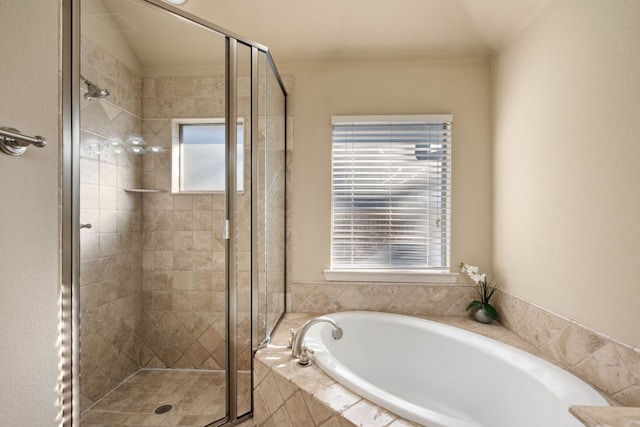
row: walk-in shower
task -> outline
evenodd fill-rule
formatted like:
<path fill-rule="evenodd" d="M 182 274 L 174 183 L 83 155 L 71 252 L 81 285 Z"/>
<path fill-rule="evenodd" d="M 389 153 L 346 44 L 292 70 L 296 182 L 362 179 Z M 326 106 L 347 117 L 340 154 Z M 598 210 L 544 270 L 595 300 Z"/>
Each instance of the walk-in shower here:
<path fill-rule="evenodd" d="M 72 106 L 73 149 L 65 168 L 65 176 L 71 176 L 71 221 L 74 304 L 71 310 L 75 331 L 73 425 L 223 425 L 250 416 L 252 409 L 252 354 L 267 339 L 285 310 L 285 168 L 286 90 L 267 49 L 157 0 L 73 0 L 72 81 L 75 85 Z"/>

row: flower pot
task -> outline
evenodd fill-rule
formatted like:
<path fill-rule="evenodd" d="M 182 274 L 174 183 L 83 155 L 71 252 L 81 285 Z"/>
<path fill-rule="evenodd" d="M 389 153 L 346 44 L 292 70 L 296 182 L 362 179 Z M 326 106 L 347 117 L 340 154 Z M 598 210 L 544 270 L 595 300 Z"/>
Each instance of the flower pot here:
<path fill-rule="evenodd" d="M 474 316 L 477 321 L 481 323 L 487 324 L 491 323 L 493 319 L 490 317 L 482 307 L 480 307 L 474 312 Z"/>

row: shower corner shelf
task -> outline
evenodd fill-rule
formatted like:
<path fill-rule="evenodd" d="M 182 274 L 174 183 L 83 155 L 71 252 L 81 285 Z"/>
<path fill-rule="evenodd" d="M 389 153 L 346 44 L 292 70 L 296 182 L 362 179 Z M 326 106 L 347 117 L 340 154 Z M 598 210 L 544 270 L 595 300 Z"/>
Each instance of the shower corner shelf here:
<path fill-rule="evenodd" d="M 166 192 L 163 190 L 146 189 L 138 188 L 129 188 L 131 189 L 126 189 L 123 191 L 130 193 L 157 193 Z"/>

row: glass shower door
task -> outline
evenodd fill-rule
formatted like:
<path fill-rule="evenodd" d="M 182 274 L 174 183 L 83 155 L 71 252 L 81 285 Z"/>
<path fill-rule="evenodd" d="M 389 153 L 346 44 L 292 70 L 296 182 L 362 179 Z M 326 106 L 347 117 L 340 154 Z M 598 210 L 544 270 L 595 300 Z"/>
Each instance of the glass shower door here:
<path fill-rule="evenodd" d="M 260 51 L 257 56 L 257 89 L 256 98 L 258 114 L 257 136 L 255 146 L 257 153 L 257 165 L 254 171 L 257 178 L 256 215 L 257 230 L 256 241 L 259 248 L 257 252 L 258 257 L 255 271 L 256 277 L 255 293 L 258 299 L 257 303 L 258 319 L 257 323 L 258 343 L 269 340 L 271 334 L 285 311 L 286 267 L 286 113 L 286 95 L 280 83 L 279 77 L 268 55 Z"/>
<path fill-rule="evenodd" d="M 81 425 L 172 425 L 187 422 L 195 426 L 216 426 L 250 416 L 252 405 L 252 350 L 266 342 L 285 310 L 285 169 L 285 93 L 275 66 L 262 46 L 227 35 L 224 30 L 195 17 L 181 16 L 180 11 L 157 0 L 76 0 L 81 7 L 72 9 L 81 31 L 74 35 L 74 58 L 79 58 L 79 97 L 73 118 L 74 148 L 73 176 L 80 179 L 70 187 L 80 202 L 73 214 L 79 221 L 79 258 L 74 260 L 73 295 L 80 295 L 77 311 L 79 320 L 79 366 L 74 365 L 74 375 L 80 371 L 73 403 L 80 413 Z"/>
<path fill-rule="evenodd" d="M 80 249 L 80 389 L 82 425 L 136 423 L 154 425 L 169 424 L 185 417 L 202 426 L 225 420 L 228 413 L 227 277 L 229 264 L 235 270 L 235 259 L 230 263 L 226 253 L 227 241 L 220 231 L 227 213 L 225 145 L 227 104 L 226 37 L 144 2 L 129 0 L 81 0 L 80 29 Z M 192 182 L 203 183 L 202 174 L 213 176 L 205 188 L 194 188 Z"/>
<path fill-rule="evenodd" d="M 252 344 L 251 340 L 252 316 L 252 217 L 252 146 L 252 104 L 251 100 L 252 72 L 251 47 L 241 43 L 231 42 L 235 47 L 229 51 L 235 52 L 235 90 L 233 91 L 236 121 L 243 124 L 243 135 L 236 136 L 243 139 L 242 149 L 239 143 L 235 154 L 237 165 L 243 164 L 242 181 L 238 180 L 235 186 L 236 191 L 228 196 L 236 199 L 230 206 L 235 206 L 234 217 L 236 243 L 229 247 L 235 247 L 235 252 L 229 254 L 235 261 L 235 286 L 230 287 L 230 311 L 236 313 L 230 320 L 230 334 L 235 337 L 235 345 L 231 346 L 229 355 L 233 360 L 234 369 L 230 370 L 229 375 L 235 375 L 235 385 L 232 384 L 230 405 L 231 412 L 239 417 L 252 412 L 252 389 L 251 385 L 252 365 Z"/>

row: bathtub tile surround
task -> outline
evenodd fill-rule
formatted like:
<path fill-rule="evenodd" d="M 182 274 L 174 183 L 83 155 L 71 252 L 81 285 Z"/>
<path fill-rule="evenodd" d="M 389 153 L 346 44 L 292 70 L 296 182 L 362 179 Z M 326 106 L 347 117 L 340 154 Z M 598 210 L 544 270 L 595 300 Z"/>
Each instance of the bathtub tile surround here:
<path fill-rule="evenodd" d="M 288 313 L 278 329 L 269 347 L 259 351 L 256 356 L 256 368 L 254 374 L 254 396 L 256 405 L 254 409 L 254 419 L 256 425 L 273 426 L 359 426 L 363 425 L 403 427 L 417 425 L 393 414 L 356 395 L 336 382 L 315 365 L 305 368 L 299 368 L 291 358 L 289 349 L 285 348 L 289 327 L 297 328 L 314 315 L 298 313 Z M 543 358 L 543 354 L 524 340 L 498 324 L 484 325 L 462 316 L 430 317 L 425 317 L 475 332 L 514 346 Z M 299 424 L 295 422 L 301 417 L 312 422 L 307 424 Z M 299 395 L 304 406 L 296 406 L 300 402 Z M 291 413 L 295 407 L 296 413 Z"/>
<path fill-rule="evenodd" d="M 291 326 L 296 328 L 313 316 L 299 313 L 288 313 L 275 334 L 269 347 L 258 351 L 255 361 L 254 380 L 254 421 L 256 425 L 271 427 L 321 426 L 326 427 L 368 426 L 375 427 L 408 427 L 416 425 L 381 408 L 353 393 L 336 382 L 314 365 L 304 368 L 298 367 L 291 357 L 291 350 L 286 348 L 288 337 L 288 330 Z"/>
<path fill-rule="evenodd" d="M 640 408 L 619 407 L 603 410 L 597 407 L 571 407 L 569 411 L 586 426 L 591 427 L 613 426 L 618 427 L 640 427 Z"/>
<path fill-rule="evenodd" d="M 611 339 L 563 317 L 499 290 L 494 297 L 500 323 L 531 344 L 528 351 L 560 365 L 606 393 L 622 405 L 629 406 L 640 406 L 640 350 Z M 326 282 L 293 282 L 289 287 L 288 311 L 315 314 L 352 310 L 363 310 L 380 311 L 420 316 L 439 315 L 468 317 L 469 313 L 464 309 L 476 295 L 473 286 L 348 283 Z"/>
<path fill-rule="evenodd" d="M 555 314 L 505 292 L 501 291 L 497 294 L 496 307 L 501 314 L 500 322 L 539 349 L 545 356 L 611 396 L 623 405 L 640 407 L 640 350 L 616 341 L 561 316 Z"/>
<path fill-rule="evenodd" d="M 317 316 L 316 314 L 300 313 L 288 313 L 274 335 L 270 346 L 256 353 L 254 377 L 254 420 L 257 426 L 321 426 L 325 427 L 368 426 L 384 426 L 403 427 L 416 425 L 362 398 L 335 381 L 315 365 L 304 368 L 299 367 L 291 357 L 291 350 L 286 348 L 289 337 L 288 328 L 298 329 L 307 319 Z M 551 361 L 529 343 L 506 328 L 496 323 L 489 325 L 480 324 L 467 316 L 418 316 L 448 324 L 487 336 Z"/>
<path fill-rule="evenodd" d="M 436 315 L 467 316 L 466 307 L 476 296 L 475 286 L 461 285 L 382 284 L 343 282 L 294 282 L 289 285 L 288 312 L 324 313 L 353 310 L 360 310 L 379 311 L 410 315 Z"/>

